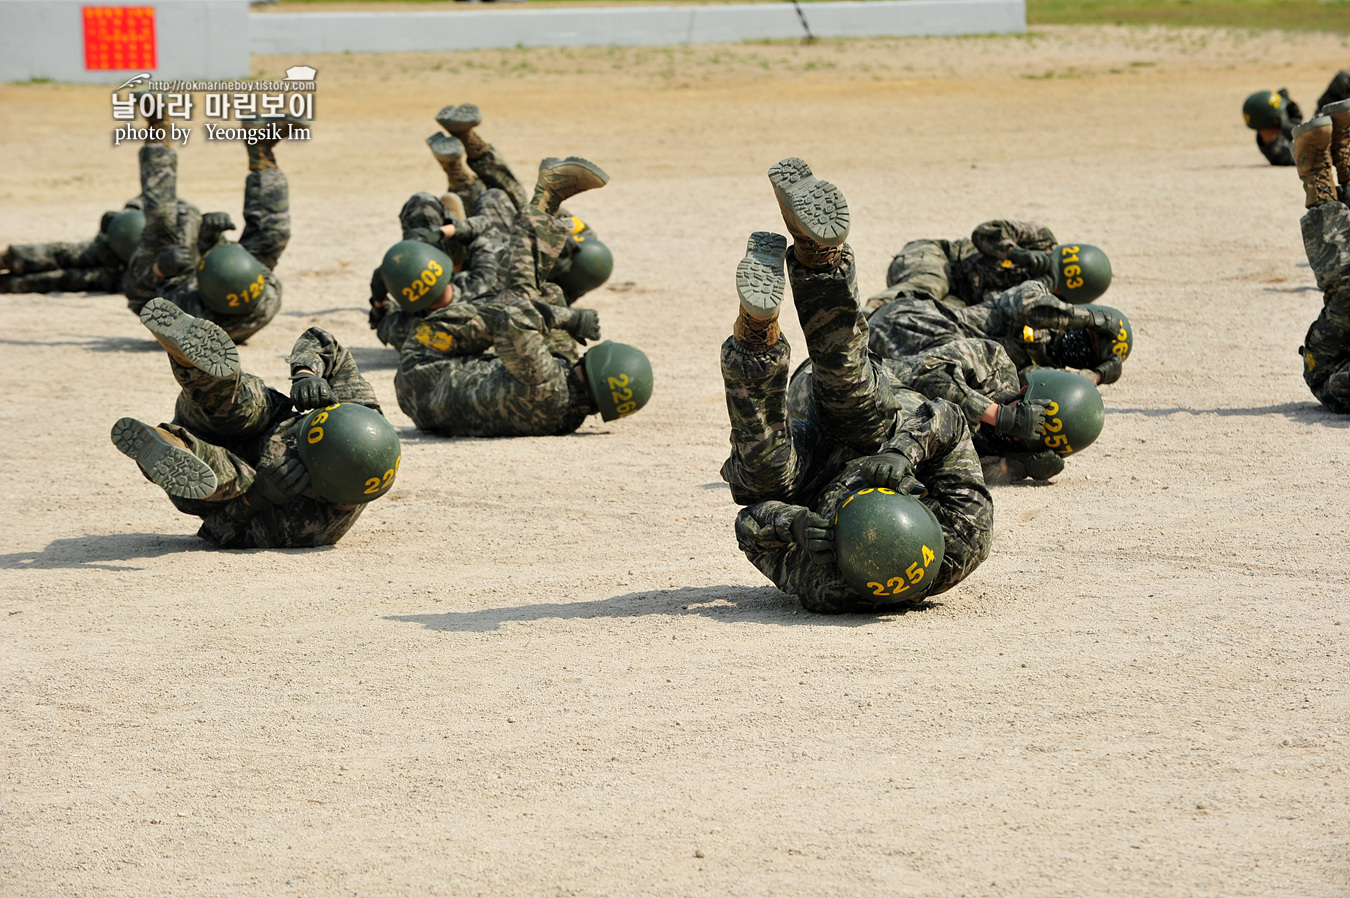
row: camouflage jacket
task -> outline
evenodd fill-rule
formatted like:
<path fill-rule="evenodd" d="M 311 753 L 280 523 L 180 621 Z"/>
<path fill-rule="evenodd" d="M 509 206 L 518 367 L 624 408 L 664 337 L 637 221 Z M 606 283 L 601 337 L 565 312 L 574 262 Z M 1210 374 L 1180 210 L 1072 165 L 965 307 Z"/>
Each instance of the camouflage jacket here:
<path fill-rule="evenodd" d="M 943 593 L 966 577 L 988 556 L 992 539 L 993 507 L 963 414 L 945 400 L 925 400 L 914 394 L 900 406 L 915 409 L 902 417 L 881 451 L 897 451 L 914 463 L 914 476 L 925 488 L 919 499 L 934 513 L 942 527 L 946 549 L 936 583 L 928 595 Z M 782 591 L 799 597 L 806 608 L 821 613 L 865 611 L 874 607 L 847 584 L 836 565 L 818 565 L 792 540 L 791 523 L 801 507 L 809 508 L 832 522 L 841 504 L 852 492 L 867 486 L 858 473 L 863 456 L 817 432 L 801 434 L 811 440 L 833 445 L 832 450 L 805 453 L 818 461 L 815 470 L 802 471 L 799 488 L 785 501 L 761 501 L 741 509 L 735 523 L 738 546 L 748 559 Z M 795 426 L 810 431 L 814 422 L 809 419 Z"/>
<path fill-rule="evenodd" d="M 597 407 L 574 370 L 575 358 L 556 354 L 551 350 L 549 321 L 537 302 L 471 306 L 456 303 L 431 313 L 415 325 L 400 351 L 400 364 L 395 376 L 395 390 L 400 407 L 423 430 L 449 436 L 534 436 L 573 433 Z"/>
<path fill-rule="evenodd" d="M 992 220 L 979 225 L 973 232 L 969 241 L 954 241 L 952 247 L 965 242 L 975 251 L 952 252 L 955 257 L 949 292 L 968 303 L 986 302 L 996 295 L 1031 278 L 1026 270 L 1008 260 L 1008 252 L 1015 247 L 1048 252 L 1056 245 L 1055 235 L 1046 227 L 1030 222 L 1003 220 Z M 1038 279 L 1048 287 L 1053 287 L 1053 274 Z"/>
<path fill-rule="evenodd" d="M 224 548 L 295 548 L 335 544 L 363 512 L 365 505 L 337 505 L 308 490 L 282 506 L 253 507 L 244 499 L 253 478 L 237 483 L 235 496 L 225 501 L 177 503 L 183 510 L 200 515 L 204 521 L 197 535 Z M 313 326 L 298 338 L 288 359 L 292 371 L 306 367 L 325 378 L 341 402 L 357 403 L 381 411 L 372 386 L 362 377 L 351 355 L 328 331 Z M 295 456 L 300 435 L 298 426 L 305 413 L 295 411 L 286 397 L 270 390 L 273 407 L 269 421 L 257 433 L 224 446 L 255 468 L 269 461 L 289 455 Z M 208 438 L 219 443 L 219 435 L 211 434 Z"/>

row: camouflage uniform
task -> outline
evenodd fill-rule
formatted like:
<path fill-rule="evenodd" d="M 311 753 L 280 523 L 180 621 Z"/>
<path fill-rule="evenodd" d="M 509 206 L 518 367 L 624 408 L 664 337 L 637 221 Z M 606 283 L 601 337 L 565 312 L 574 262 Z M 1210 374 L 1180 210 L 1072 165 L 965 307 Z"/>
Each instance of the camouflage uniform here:
<path fill-rule="evenodd" d="M 0 275 L 0 293 L 94 292 L 111 293 L 119 291 L 127 263 L 113 249 L 105 237 L 108 227 L 119 212 L 110 210 L 102 216 L 99 234 L 90 241 L 11 245 L 8 249 L 9 275 Z M 140 196 L 127 201 L 122 210 L 140 209 L 142 205 Z"/>
<path fill-rule="evenodd" d="M 466 160 L 469 167 L 479 178 L 465 188 L 455 191 L 464 203 L 466 210 L 473 209 L 484 192 L 494 189 L 504 191 L 517 211 L 528 203 L 530 196 L 504 159 L 491 144 L 485 144 L 486 150 L 475 156 L 467 156 Z"/>
<path fill-rule="evenodd" d="M 1024 282 L 999 294 L 991 301 L 957 309 L 925 299 L 901 297 L 885 304 L 869 317 L 870 348 L 882 357 L 900 359 L 916 355 L 931 347 L 963 338 L 985 339 L 999 342 L 1019 372 L 1033 366 L 1060 367 L 1047 351 L 1055 337 L 1084 327 L 1076 319 L 1076 307 L 1055 297 L 1042 281 Z"/>
<path fill-rule="evenodd" d="M 1281 104 L 1280 115 L 1280 134 L 1268 143 L 1264 142 L 1259 131 L 1255 136 L 1257 147 L 1272 166 L 1291 166 L 1295 165 L 1292 130 L 1304 121 L 1301 110 L 1297 103 L 1290 99 L 1287 89 L 1281 88 L 1277 93 L 1285 102 Z"/>
<path fill-rule="evenodd" d="M 1324 307 L 1308 330 L 1300 350 L 1304 363 L 1304 377 L 1314 396 L 1331 411 L 1350 415 L 1350 210 L 1341 202 L 1329 202 L 1311 208 L 1300 220 L 1306 255 L 1324 294 Z"/>
<path fill-rule="evenodd" d="M 466 244 L 463 239 L 445 238 L 439 228 L 452 221 L 440 199 L 429 193 L 417 193 L 406 202 L 399 216 L 404 240 L 418 240 L 440 248 L 455 261 L 457 269 L 451 279 L 454 303 L 477 304 L 490 301 L 501 291 L 501 275 L 509 232 L 515 220 L 516 210 L 504 192 L 493 189 L 480 194 L 473 208 L 473 216 L 465 223 L 473 238 Z M 381 343 L 397 349 L 404 344 L 416 322 L 425 318 L 428 312 L 405 312 L 389 299 L 380 268 L 375 268 L 371 283 L 373 311 L 369 319 Z"/>
<path fill-rule="evenodd" d="M 867 326 L 859 309 L 851 248 L 844 246 L 841 266 L 825 270 L 806 269 L 790 251 L 786 259 L 792 290 L 814 369 L 805 380 L 807 414 L 794 416 L 788 405 L 789 346 L 784 338 L 768 348 L 742 346 L 733 336 L 722 345 L 721 359 L 731 426 L 731 454 L 720 470 L 741 510 L 735 523 L 738 545 L 752 563 L 783 591 L 798 597 L 806 608 L 823 614 L 873 610 L 876 606 L 852 590 L 835 565 L 818 565 L 792 540 L 791 521 L 804 505 L 832 522 L 842 500 L 866 484 L 858 474 L 861 460 L 884 450 L 898 451 L 915 464 L 914 476 L 927 487 L 921 498 L 941 524 L 947 547 L 932 595 L 951 589 L 987 557 L 991 543 L 992 505 L 961 411 L 945 400 L 930 400 L 894 385 L 888 372 L 867 352 Z"/>
<path fill-rule="evenodd" d="M 1009 475 L 1003 459 L 1029 455 L 1027 446 L 1011 438 L 996 434 L 993 428 L 980 419 L 991 404 L 1005 405 L 1017 400 L 1023 389 L 1017 370 L 1000 344 L 993 341 L 963 338 L 935 346 L 909 357 L 881 360 L 900 401 L 914 393 L 931 400 L 942 399 L 956 406 L 966 419 L 973 445 L 979 456 L 986 484 L 990 486 L 1006 484 L 1022 478 Z M 789 385 L 789 406 L 795 418 L 805 418 L 810 400 L 812 363 L 808 360 L 794 372 Z"/>
<path fill-rule="evenodd" d="M 149 143 L 140 150 L 142 193 L 145 203 L 146 225 L 138 247 L 129 264 L 125 287 L 129 307 L 137 314 L 149 299 L 160 295 L 190 314 L 216 323 L 238 343 L 246 340 L 272 320 L 282 305 L 282 286 L 273 271 L 291 236 L 287 179 L 278 167 L 249 172 L 245 183 L 244 206 L 245 227 L 238 242 L 265 267 L 263 293 L 244 315 L 225 315 L 206 306 L 197 290 L 197 270 L 202 255 L 224 240 L 223 232 L 203 230 L 199 212 L 185 220 L 173 212 L 178 206 L 176 187 L 177 152 L 159 143 Z M 162 251 L 178 245 L 188 246 L 193 252 L 193 264 L 185 271 L 165 272 L 162 280 L 153 273 L 156 258 Z"/>
<path fill-rule="evenodd" d="M 199 536 L 223 548 L 294 548 L 333 544 L 345 534 L 366 506 L 343 506 L 327 501 L 308 489 L 282 506 L 251 506 L 242 498 L 253 484 L 257 469 L 265 463 L 297 452 L 298 425 L 304 414 L 296 412 L 287 396 L 266 386 L 260 377 L 241 372 L 231 377 L 217 378 L 197 368 L 185 366 L 170 358 L 174 377 L 181 387 L 172 423 L 160 425 L 181 439 L 191 452 L 211 467 L 218 484 L 214 493 L 203 499 L 170 498 L 180 511 L 203 518 Z M 292 369 L 309 368 L 326 379 L 340 402 L 356 403 L 381 410 L 371 385 L 361 375 L 350 354 L 328 332 L 316 327 L 301 334 L 288 359 Z"/>
<path fill-rule="evenodd" d="M 898 297 L 906 296 L 944 302 L 954 307 L 985 302 L 999 293 L 1032 278 L 1025 269 L 1010 262 L 1007 255 L 1013 247 L 1049 252 L 1056 244 L 1056 238 L 1048 228 L 1029 222 L 994 220 L 977 226 L 970 239 L 946 240 L 921 239 L 907 243 L 891 262 L 887 274 L 887 288 L 868 299 L 865 307 L 869 312 Z M 1038 279 L 1048 287 L 1053 287 L 1053 273 Z"/>
<path fill-rule="evenodd" d="M 567 234 L 565 222 L 527 204 L 519 212 L 508 243 L 503 291 L 490 303 L 478 305 L 454 304 L 435 311 L 416 323 L 401 349 L 395 387 L 399 404 L 420 429 L 449 436 L 520 436 L 565 434 L 576 430 L 588 415 L 599 410 L 575 371 L 576 356 L 552 352 L 549 335 L 576 313 L 561 303 L 561 291 L 543 280 L 557 258 Z"/>

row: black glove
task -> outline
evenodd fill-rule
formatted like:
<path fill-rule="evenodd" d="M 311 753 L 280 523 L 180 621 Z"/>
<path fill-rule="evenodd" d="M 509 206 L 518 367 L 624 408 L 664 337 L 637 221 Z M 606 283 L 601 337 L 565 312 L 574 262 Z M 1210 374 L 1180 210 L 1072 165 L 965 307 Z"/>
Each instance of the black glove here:
<path fill-rule="evenodd" d="M 156 256 L 155 264 L 163 278 L 170 279 L 186 273 L 191 269 L 193 262 L 193 253 L 188 246 L 180 244 L 168 248 L 162 251 Z"/>
<path fill-rule="evenodd" d="M 1040 437 L 1043 432 L 1046 410 L 1050 404 L 1049 400 L 1038 399 L 1007 405 L 1000 405 L 996 415 L 995 432 L 1002 435 L 1024 440 L 1034 440 Z"/>
<path fill-rule="evenodd" d="M 305 490 L 309 484 L 310 476 L 300 459 L 295 457 L 284 456 L 267 462 L 258 468 L 253 483 L 245 495 L 250 505 L 259 510 L 269 506 L 279 506 L 285 504 Z"/>
<path fill-rule="evenodd" d="M 1077 311 L 1083 314 L 1078 319 L 1083 320 L 1082 316 L 1086 316 L 1086 326 L 1115 338 L 1124 324 L 1119 316 L 1100 307 L 1089 308 L 1079 307 Z"/>
<path fill-rule="evenodd" d="M 913 465 L 908 458 L 898 452 L 886 451 L 863 460 L 859 472 L 861 477 L 872 486 L 888 488 L 897 492 L 908 492 L 911 486 Z"/>
<path fill-rule="evenodd" d="M 1033 453 L 1012 453 L 1005 458 L 1006 466 L 1010 477 L 1015 480 L 1030 478 L 1046 482 L 1061 472 L 1065 466 L 1064 459 L 1052 451 L 1047 450 Z"/>
<path fill-rule="evenodd" d="M 823 566 L 835 562 L 834 535 L 833 528 L 826 519 L 806 508 L 802 508 L 794 518 L 791 528 L 795 544 L 806 552 L 814 564 Z"/>
<path fill-rule="evenodd" d="M 581 345 L 586 345 L 586 341 L 600 338 L 600 328 L 597 310 L 586 308 L 584 309 L 572 309 L 573 314 L 564 329 Z"/>
<path fill-rule="evenodd" d="M 305 371 L 292 375 L 291 400 L 296 409 L 300 411 L 330 406 L 337 403 L 338 399 L 327 381 L 312 372 Z"/>
<path fill-rule="evenodd" d="M 100 233 L 106 233 L 111 223 L 120 213 L 115 211 L 107 211 L 102 216 L 100 224 Z"/>
<path fill-rule="evenodd" d="M 203 214 L 201 228 L 205 231 L 211 231 L 218 235 L 223 232 L 237 229 L 228 212 L 218 211 Z"/>
<path fill-rule="evenodd" d="M 1025 269 L 1034 277 L 1041 277 L 1051 272 L 1053 265 L 1051 254 L 1047 252 L 1025 249 L 1019 246 L 1015 246 L 1009 250 L 1008 257 L 1014 264 Z"/>
<path fill-rule="evenodd" d="M 1123 363 L 1120 355 L 1112 354 L 1108 359 L 1102 362 L 1093 369 L 1098 373 L 1101 385 L 1112 384 L 1119 380 L 1122 373 Z"/>

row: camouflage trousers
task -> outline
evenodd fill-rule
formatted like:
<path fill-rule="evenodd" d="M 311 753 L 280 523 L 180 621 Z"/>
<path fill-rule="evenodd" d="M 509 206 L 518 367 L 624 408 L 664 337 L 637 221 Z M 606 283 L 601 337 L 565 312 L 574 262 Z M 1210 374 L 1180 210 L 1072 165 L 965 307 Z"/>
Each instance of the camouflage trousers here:
<path fill-rule="evenodd" d="M 197 247 L 202 218 L 200 210 L 192 204 L 179 201 L 177 191 L 177 153 L 160 143 L 149 143 L 140 148 L 139 159 L 145 226 L 138 246 L 128 263 L 122 286 L 131 311 L 138 314 L 146 302 L 160 294 L 161 280 L 154 272 L 155 260 L 160 252 L 178 244 L 187 245 L 193 251 L 192 268 L 199 262 Z"/>
<path fill-rule="evenodd" d="M 841 443 L 860 455 L 876 453 L 894 430 L 899 407 L 885 372 L 868 351 L 868 325 L 859 309 L 852 249 L 845 245 L 840 266 L 822 271 L 804 267 L 790 251 L 786 259 L 792 294 L 813 367 L 807 417 L 811 426 L 796 426 L 788 398 L 790 349 L 784 337 L 766 351 L 742 346 L 733 336 L 722 345 L 721 362 L 731 429 L 731 452 L 720 473 L 732 487 L 734 499 L 742 504 L 773 499 L 791 502 L 819 450 L 829 442 Z M 819 429 L 830 441 L 818 441 L 810 431 Z"/>
<path fill-rule="evenodd" d="M 78 242 L 60 242 L 40 244 L 16 244 L 9 248 L 10 274 L 0 275 L 0 293 L 95 292 L 118 292 L 125 265 L 101 234 L 93 240 Z"/>
<path fill-rule="evenodd" d="M 965 249 L 974 252 L 969 240 L 955 242 L 944 240 L 921 239 L 908 242 L 893 258 L 887 270 L 887 288 L 866 299 L 864 309 L 868 314 L 901 295 L 920 298 L 935 302 L 949 298 L 952 285 L 952 263 L 960 256 L 961 244 L 966 244 Z M 950 297 L 954 301 L 961 303 L 958 297 Z"/>
<path fill-rule="evenodd" d="M 1325 91 L 1318 99 L 1318 108 L 1333 103 L 1350 98 L 1350 69 L 1342 69 L 1335 75 Z"/>
<path fill-rule="evenodd" d="M 884 358 L 903 358 L 917 355 L 929 348 L 967 336 L 953 311 L 941 303 L 919 297 L 901 296 L 886 303 L 872 313 L 868 320 L 869 330 L 869 345 L 872 351 Z"/>
<path fill-rule="evenodd" d="M 1331 411 L 1341 414 L 1350 414 L 1350 211 L 1344 203 L 1326 203 L 1309 210 L 1301 220 L 1303 240 L 1309 262 L 1324 293 L 1324 308 L 1309 328 L 1300 351 L 1304 364 L 1304 378 L 1314 396 Z"/>
<path fill-rule="evenodd" d="M 269 270 L 274 270 L 291 237 L 288 179 L 279 168 L 266 168 L 258 171 L 250 171 L 245 180 L 243 212 L 245 225 L 238 242 Z"/>
<path fill-rule="evenodd" d="M 260 377 L 242 372 L 224 379 L 171 360 L 174 377 L 182 389 L 176 401 L 173 421 L 165 427 L 184 441 L 190 451 L 208 465 L 216 476 L 218 486 L 213 494 L 201 500 L 173 499 L 176 506 L 190 514 L 203 514 L 200 507 L 237 498 L 248 490 L 256 475 L 255 463 L 272 454 L 266 451 L 267 436 L 273 424 L 291 413 L 292 407 L 288 398 L 267 386 Z"/>
<path fill-rule="evenodd" d="M 489 144 L 486 151 L 475 158 L 471 157 L 467 160 L 469 166 L 479 177 L 485 188 L 502 190 L 507 194 L 517 209 L 526 205 L 530 197 L 505 160 L 497 151 L 495 147 Z M 466 198 L 466 210 L 472 207 Z"/>

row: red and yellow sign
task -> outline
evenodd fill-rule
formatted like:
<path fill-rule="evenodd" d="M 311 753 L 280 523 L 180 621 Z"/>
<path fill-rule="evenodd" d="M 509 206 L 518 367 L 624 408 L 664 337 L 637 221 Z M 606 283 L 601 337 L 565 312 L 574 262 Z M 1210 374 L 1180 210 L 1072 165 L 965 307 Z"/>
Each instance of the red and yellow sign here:
<path fill-rule="evenodd" d="M 132 70 L 151 71 L 157 67 L 154 7 L 137 7 L 85 6 L 83 10 L 85 61 L 85 70 Z"/>

